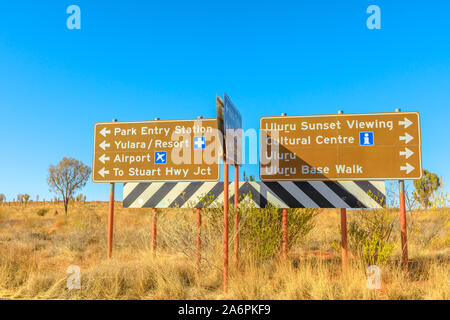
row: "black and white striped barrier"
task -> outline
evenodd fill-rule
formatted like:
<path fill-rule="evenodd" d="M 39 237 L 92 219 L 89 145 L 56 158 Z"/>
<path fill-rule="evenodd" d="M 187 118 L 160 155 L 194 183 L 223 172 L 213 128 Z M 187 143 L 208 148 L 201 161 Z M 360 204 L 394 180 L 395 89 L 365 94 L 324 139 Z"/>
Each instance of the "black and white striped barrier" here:
<path fill-rule="evenodd" d="M 239 201 L 249 201 L 259 208 L 264 208 L 269 204 L 274 207 L 283 208 L 380 208 L 385 206 L 385 181 L 282 181 L 278 182 L 239 182 Z M 125 183 L 123 189 L 123 208 L 203 208 L 206 203 L 208 207 L 218 207 L 223 205 L 223 182 L 152 182 L 148 183 Z M 229 202 L 234 203 L 234 182 L 230 182 L 229 187 Z M 251 192 L 251 197 L 243 197 Z"/>

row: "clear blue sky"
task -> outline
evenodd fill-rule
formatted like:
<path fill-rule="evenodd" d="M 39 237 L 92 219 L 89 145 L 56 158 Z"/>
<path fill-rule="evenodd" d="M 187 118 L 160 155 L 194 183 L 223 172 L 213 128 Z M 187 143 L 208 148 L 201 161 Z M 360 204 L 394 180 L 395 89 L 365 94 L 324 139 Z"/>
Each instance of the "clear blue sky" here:
<path fill-rule="evenodd" d="M 257 128 L 260 116 L 278 115 L 285 111 L 288 115 L 336 113 L 340 109 L 347 113 L 368 112 L 391 112 L 398 106 L 404 111 L 420 111 L 422 121 L 423 167 L 446 178 L 450 177 L 450 1 L 377 0 L 365 1 L 263 1 L 195 1 L 62 1 L 19 1 L 0 2 L 0 193 L 5 193 L 8 200 L 20 193 L 28 193 L 33 197 L 50 198 L 46 181 L 48 166 L 57 163 L 65 156 L 74 157 L 92 166 L 93 123 L 118 119 L 123 121 L 180 118 L 215 117 L 215 94 L 228 93 L 242 114 L 244 128 Z M 81 30 L 68 30 L 66 26 L 66 9 L 71 3 L 81 7 Z M 366 26 L 366 7 L 376 3 L 381 9 L 381 30 L 369 30 Z M 108 185 L 89 182 L 84 190 L 90 200 L 108 200 Z M 257 166 L 245 166 L 248 173 L 257 175 Z M 121 199 L 121 186 L 115 199 Z"/>

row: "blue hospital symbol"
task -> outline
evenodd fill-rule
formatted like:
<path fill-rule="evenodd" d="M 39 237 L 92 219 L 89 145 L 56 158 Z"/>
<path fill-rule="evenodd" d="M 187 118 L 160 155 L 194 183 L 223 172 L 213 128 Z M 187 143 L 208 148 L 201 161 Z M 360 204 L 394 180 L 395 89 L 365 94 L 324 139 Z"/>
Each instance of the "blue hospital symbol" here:
<path fill-rule="evenodd" d="M 374 145 L 374 137 L 373 132 L 360 132 L 360 145 L 363 146 L 370 146 Z"/>
<path fill-rule="evenodd" d="M 167 152 L 155 152 L 155 164 L 165 164 L 167 162 L 166 153 Z"/>
<path fill-rule="evenodd" d="M 201 136 L 197 136 L 199 137 L 194 137 L 194 149 L 205 149 L 206 141 L 205 137 Z"/>

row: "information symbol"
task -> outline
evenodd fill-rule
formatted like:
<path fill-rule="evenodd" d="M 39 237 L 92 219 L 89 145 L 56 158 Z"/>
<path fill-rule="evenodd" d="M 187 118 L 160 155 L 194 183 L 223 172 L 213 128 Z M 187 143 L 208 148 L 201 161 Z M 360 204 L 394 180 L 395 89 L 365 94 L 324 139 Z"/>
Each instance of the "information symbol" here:
<path fill-rule="evenodd" d="M 374 145 L 374 137 L 373 132 L 360 132 L 360 145 L 363 146 L 370 146 Z"/>

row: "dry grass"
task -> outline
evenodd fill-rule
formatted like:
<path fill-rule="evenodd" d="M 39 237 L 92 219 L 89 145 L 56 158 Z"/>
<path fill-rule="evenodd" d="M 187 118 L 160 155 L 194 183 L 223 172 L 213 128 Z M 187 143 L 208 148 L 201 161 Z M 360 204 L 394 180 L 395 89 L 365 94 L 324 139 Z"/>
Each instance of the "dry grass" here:
<path fill-rule="evenodd" d="M 222 234 L 203 226 L 202 233 L 204 247 L 201 271 L 197 270 L 195 262 L 195 212 L 174 210 L 158 214 L 158 248 L 156 252 L 151 251 L 151 228 L 152 210 L 122 209 L 120 203 L 116 203 L 114 251 L 112 260 L 105 259 L 106 247 L 107 203 L 77 204 L 71 207 L 66 219 L 62 205 L 35 203 L 26 207 L 18 205 L 0 205 L 0 297 L 8 298 L 61 299 L 450 299 L 449 285 L 450 217 L 448 209 L 423 212 L 416 211 L 408 216 L 409 231 L 410 272 L 406 273 L 400 268 L 399 225 L 395 225 L 393 241 L 396 246 L 390 262 L 382 267 L 382 289 L 370 291 L 366 286 L 367 277 L 363 263 L 356 258 L 350 259 L 350 264 L 346 273 L 341 273 L 340 254 L 331 244 L 339 240 L 339 216 L 336 210 L 322 210 L 316 218 L 316 226 L 306 239 L 291 250 L 289 261 L 285 262 L 276 257 L 261 263 L 244 254 L 239 271 L 234 268 L 232 256 L 232 237 L 230 237 L 230 268 L 229 291 L 225 294 L 222 290 Z M 81 269 L 81 290 L 68 290 L 66 269 L 71 265 L 78 265 Z M 349 212 L 350 221 L 359 212 Z M 49 209 L 44 214 L 41 209 Z"/>

